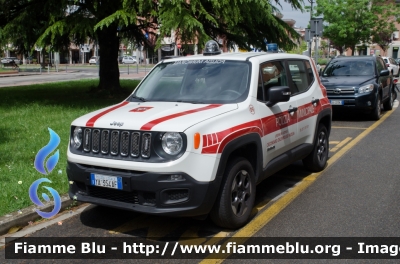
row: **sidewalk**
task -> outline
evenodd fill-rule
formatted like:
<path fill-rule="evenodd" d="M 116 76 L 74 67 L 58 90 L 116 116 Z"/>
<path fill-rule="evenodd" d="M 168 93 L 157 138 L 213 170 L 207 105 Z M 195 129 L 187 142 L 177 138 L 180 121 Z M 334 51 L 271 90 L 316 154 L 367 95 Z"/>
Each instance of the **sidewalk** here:
<path fill-rule="evenodd" d="M 11 77 L 26 76 L 39 75 L 44 74 L 42 75 L 49 74 L 56 75 L 65 74 L 69 74 L 73 73 L 82 72 L 82 71 L 76 69 L 72 69 L 67 72 L 63 71 L 55 72 L 50 72 L 44 71 L 40 73 L 41 72 L 10 72 L 0 73 L 0 78 Z M 151 70 L 149 69 L 148 71 L 136 73 L 136 69 L 135 71 L 130 71 L 130 73 L 129 74 L 124 71 L 124 73 L 120 73 L 120 79 L 141 79 L 147 75 L 147 73 Z"/>

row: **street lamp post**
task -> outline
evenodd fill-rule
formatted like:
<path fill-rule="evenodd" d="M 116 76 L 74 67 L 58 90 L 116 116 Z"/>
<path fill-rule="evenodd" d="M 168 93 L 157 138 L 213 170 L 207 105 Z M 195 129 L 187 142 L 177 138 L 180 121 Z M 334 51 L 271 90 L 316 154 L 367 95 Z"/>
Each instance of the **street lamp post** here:
<path fill-rule="evenodd" d="M 311 24 L 313 9 L 313 2 L 314 4 L 313 0 L 307 0 L 309 1 L 311 5 L 310 12 L 310 26 L 311 28 Z M 312 56 L 312 43 L 314 38 L 312 37 L 310 37 L 309 44 L 310 42 L 309 49 L 309 56 L 312 57 L 311 54 Z"/>

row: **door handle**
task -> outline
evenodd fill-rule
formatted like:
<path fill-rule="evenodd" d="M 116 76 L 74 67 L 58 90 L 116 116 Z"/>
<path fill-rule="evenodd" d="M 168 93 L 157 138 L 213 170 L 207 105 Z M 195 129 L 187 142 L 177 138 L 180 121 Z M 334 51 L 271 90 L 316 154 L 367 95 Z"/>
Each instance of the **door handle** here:
<path fill-rule="evenodd" d="M 318 104 L 320 100 L 321 99 L 314 99 L 310 102 L 313 104 Z"/>
<path fill-rule="evenodd" d="M 297 107 L 292 107 L 294 108 L 289 108 L 288 111 L 290 113 L 296 112 L 298 109 Z"/>

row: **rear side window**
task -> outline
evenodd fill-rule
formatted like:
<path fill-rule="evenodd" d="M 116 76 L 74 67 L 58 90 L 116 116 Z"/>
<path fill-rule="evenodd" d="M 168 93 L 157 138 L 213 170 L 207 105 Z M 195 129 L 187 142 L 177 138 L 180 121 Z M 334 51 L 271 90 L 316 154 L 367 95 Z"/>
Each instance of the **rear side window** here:
<path fill-rule="evenodd" d="M 305 61 L 308 77 L 308 83 L 309 85 L 307 86 L 311 86 L 311 85 L 314 81 L 315 80 L 314 73 L 312 69 L 311 65 L 309 61 Z"/>
<path fill-rule="evenodd" d="M 308 90 L 310 83 L 308 79 L 309 77 L 308 78 L 309 73 L 306 69 L 305 64 L 303 60 L 289 60 L 287 61 L 292 81 L 291 87 L 292 93 L 292 94 L 304 92 L 304 91 Z"/>

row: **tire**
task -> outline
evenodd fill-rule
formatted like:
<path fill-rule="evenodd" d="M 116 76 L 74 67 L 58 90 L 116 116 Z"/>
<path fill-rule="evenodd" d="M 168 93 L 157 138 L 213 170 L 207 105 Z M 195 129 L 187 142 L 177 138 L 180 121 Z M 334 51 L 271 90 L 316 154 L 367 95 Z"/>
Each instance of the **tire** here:
<path fill-rule="evenodd" d="M 381 97 L 382 96 L 378 95 L 374 109 L 372 110 L 371 117 L 374 120 L 379 120 L 381 116 Z"/>
<path fill-rule="evenodd" d="M 255 178 L 253 169 L 249 161 L 244 158 L 235 158 L 229 162 L 224 174 L 223 180 L 221 184 L 220 190 L 215 203 L 210 213 L 210 216 L 214 223 L 219 226 L 224 228 L 235 229 L 239 228 L 245 225 L 249 220 L 254 204 L 256 192 Z"/>
<path fill-rule="evenodd" d="M 383 104 L 384 110 L 389 111 L 387 110 L 392 110 L 393 108 L 393 106 L 395 98 L 395 90 L 394 90 L 395 88 L 393 87 L 390 92 L 390 94 L 388 100 Z"/>
<path fill-rule="evenodd" d="M 316 137 L 314 142 L 314 146 L 312 151 L 307 157 L 302 160 L 303 161 L 303 165 L 309 170 L 313 172 L 317 172 L 321 171 L 326 167 L 329 151 L 329 147 L 328 132 L 325 126 L 321 122 L 318 126 Z"/>

